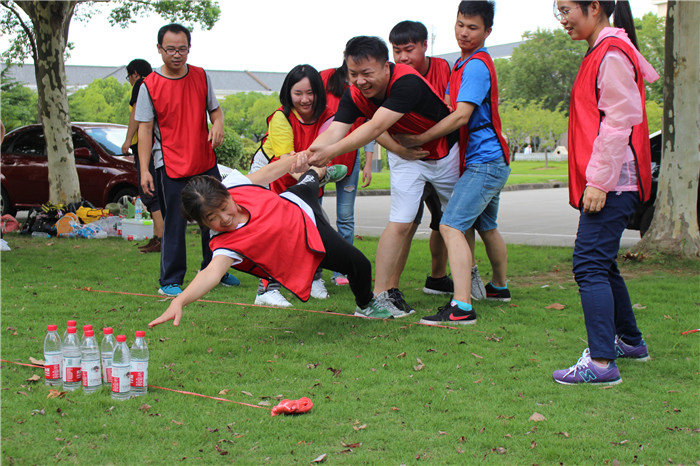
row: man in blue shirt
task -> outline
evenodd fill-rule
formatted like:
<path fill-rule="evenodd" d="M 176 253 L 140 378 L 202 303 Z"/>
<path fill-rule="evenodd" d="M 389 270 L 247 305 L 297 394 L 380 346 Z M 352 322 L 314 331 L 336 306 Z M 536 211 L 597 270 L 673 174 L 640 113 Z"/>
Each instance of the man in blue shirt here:
<path fill-rule="evenodd" d="M 454 298 L 436 314 L 421 319 L 421 323 L 436 325 L 445 323 L 470 324 L 476 322 L 476 314 L 471 304 L 471 269 L 473 265 L 474 229 L 478 231 L 484 242 L 492 269 L 492 280 L 486 287 L 487 299 L 510 301 L 510 294 L 506 284 L 507 254 L 505 242 L 498 231 L 496 222 L 500 193 L 510 173 L 508 148 L 501 133 L 495 70 L 484 44 L 492 29 L 494 10 L 494 1 L 462 1 L 459 6 L 455 29 L 455 35 L 462 54 L 452 71 L 448 92 L 454 112 L 421 135 L 403 135 L 396 138 L 407 147 L 418 146 L 459 128 L 463 174 L 457 183 L 441 220 L 440 231 L 448 248 L 448 258 L 454 282 Z"/>

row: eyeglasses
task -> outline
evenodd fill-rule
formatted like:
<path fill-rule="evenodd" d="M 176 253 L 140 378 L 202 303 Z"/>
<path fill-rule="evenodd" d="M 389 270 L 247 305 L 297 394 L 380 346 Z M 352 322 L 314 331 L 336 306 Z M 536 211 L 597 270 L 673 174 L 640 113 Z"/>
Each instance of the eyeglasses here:
<path fill-rule="evenodd" d="M 568 19 L 568 15 L 572 13 L 571 12 L 577 8 L 580 8 L 580 4 L 574 7 L 573 8 L 560 10 L 561 9 L 556 9 L 556 5 L 555 3 L 554 14 L 555 18 L 560 22 L 564 20 Z"/>
<path fill-rule="evenodd" d="M 181 55 L 185 55 L 189 53 L 189 47 L 188 47 L 182 46 L 184 47 L 174 48 L 169 47 L 167 48 L 162 48 L 161 46 L 161 50 L 165 52 L 165 53 L 170 56 L 174 56 L 177 52 Z"/>
<path fill-rule="evenodd" d="M 125 81 L 129 81 L 131 76 L 134 74 L 132 73 L 131 73 L 127 75 L 125 79 L 127 80 Z"/>

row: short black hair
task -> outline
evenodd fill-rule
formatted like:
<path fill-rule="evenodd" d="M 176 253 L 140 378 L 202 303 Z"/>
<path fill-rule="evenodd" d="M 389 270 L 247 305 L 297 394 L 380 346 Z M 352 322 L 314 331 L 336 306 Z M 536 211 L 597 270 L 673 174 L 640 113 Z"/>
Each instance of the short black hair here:
<path fill-rule="evenodd" d="M 495 2 L 491 0 L 487 1 L 479 0 L 463 0 L 458 7 L 458 14 L 462 14 L 464 16 L 480 16 L 484 23 L 486 29 L 490 29 L 493 25 L 494 14 L 495 10 Z"/>
<path fill-rule="evenodd" d="M 377 62 L 386 63 L 389 59 L 389 52 L 386 44 L 380 37 L 366 36 L 358 36 L 348 40 L 344 53 L 344 57 L 346 61 L 350 56 L 355 61 L 363 60 L 373 58 L 377 60 Z"/>
<path fill-rule="evenodd" d="M 322 79 L 318 71 L 310 65 L 306 64 L 302 64 L 294 67 L 286 76 L 280 91 L 280 102 L 282 105 L 285 116 L 289 117 L 293 108 L 293 104 L 291 94 L 291 90 L 293 86 L 304 78 L 308 78 L 314 95 L 314 110 L 313 117 L 315 121 L 322 115 L 326 108 L 326 93 Z"/>
<path fill-rule="evenodd" d="M 188 28 L 180 24 L 176 23 L 172 23 L 161 27 L 158 33 L 158 44 L 162 45 L 163 40 L 164 36 L 167 32 L 180 33 L 185 33 L 187 40 L 188 46 L 191 46 L 191 34 Z"/>
<path fill-rule="evenodd" d="M 395 25 L 390 32 L 389 37 L 390 43 L 394 45 L 404 45 L 410 43 L 423 43 L 427 41 L 428 35 L 427 29 L 423 23 L 416 21 L 405 20 Z"/>
<path fill-rule="evenodd" d="M 152 68 L 150 64 L 146 60 L 142 59 L 134 59 L 127 65 L 126 69 L 129 76 L 136 72 L 143 78 L 147 76 L 152 72 Z"/>

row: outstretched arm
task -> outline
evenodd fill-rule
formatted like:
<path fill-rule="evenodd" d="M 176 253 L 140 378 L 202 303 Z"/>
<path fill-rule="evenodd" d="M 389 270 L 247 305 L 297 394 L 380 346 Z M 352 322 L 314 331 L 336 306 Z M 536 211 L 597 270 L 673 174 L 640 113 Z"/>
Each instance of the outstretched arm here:
<path fill-rule="evenodd" d="M 446 117 L 441 120 L 427 131 L 419 135 L 399 134 L 394 137 L 403 145 L 407 147 L 412 147 L 419 146 L 433 140 L 451 133 L 461 127 L 467 125 L 476 106 L 469 102 L 458 102 L 455 110 Z"/>
<path fill-rule="evenodd" d="M 159 317 L 148 324 L 149 329 L 150 328 L 173 319 L 173 325 L 178 327 L 182 317 L 183 309 L 185 306 L 195 301 L 203 296 L 217 285 L 233 263 L 234 259 L 222 255 L 218 255 L 213 257 L 209 265 L 198 273 L 190 284 L 181 294 L 172 300 L 167 310 Z"/>
<path fill-rule="evenodd" d="M 307 170 L 309 167 L 306 161 L 306 157 L 295 153 L 281 155 L 278 161 L 265 165 L 258 170 L 245 176 L 254 184 L 265 186 L 276 180 L 287 173 L 294 172 L 299 173 Z"/>
<path fill-rule="evenodd" d="M 404 114 L 400 113 L 381 107 L 375 113 L 371 120 L 368 121 L 346 136 L 340 139 L 334 138 L 325 138 L 326 133 L 332 130 L 337 138 L 337 133 L 333 126 L 338 122 L 333 122 L 327 131 L 320 135 L 307 151 L 310 164 L 319 167 L 327 165 L 334 157 L 357 149 L 377 138 L 401 118 Z M 344 135 L 351 126 L 340 123 L 337 125 L 343 125 Z"/>

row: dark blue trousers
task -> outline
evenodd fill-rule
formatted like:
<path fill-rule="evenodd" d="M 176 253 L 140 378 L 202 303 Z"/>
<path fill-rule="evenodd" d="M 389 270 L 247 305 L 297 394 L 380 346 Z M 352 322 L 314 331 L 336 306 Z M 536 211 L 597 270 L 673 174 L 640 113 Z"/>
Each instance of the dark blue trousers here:
<path fill-rule="evenodd" d="M 621 337 L 627 344 L 636 345 L 641 343 L 642 337 L 637 325 L 627 288 L 618 268 L 616 260 L 620 245 L 620 240 L 628 219 L 639 202 L 638 192 L 609 192 L 604 207 L 599 213 L 589 214 L 581 212 L 573 257 L 573 271 L 579 288 L 586 326 L 591 357 L 615 360 L 617 356 L 614 343 L 615 335 Z"/>
<path fill-rule="evenodd" d="M 161 247 L 160 277 L 159 282 L 161 286 L 172 284 L 182 285 L 185 277 L 187 266 L 186 243 L 186 231 L 187 223 L 181 212 L 181 192 L 190 178 L 170 178 L 167 174 L 164 166 L 156 169 L 156 178 L 155 182 L 160 200 L 161 210 L 164 220 L 164 229 Z M 212 259 L 212 252 L 209 247 L 210 234 L 209 229 L 203 228 L 201 232 L 202 261 L 199 269 L 204 269 Z M 217 165 L 202 174 L 221 179 Z"/>

